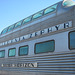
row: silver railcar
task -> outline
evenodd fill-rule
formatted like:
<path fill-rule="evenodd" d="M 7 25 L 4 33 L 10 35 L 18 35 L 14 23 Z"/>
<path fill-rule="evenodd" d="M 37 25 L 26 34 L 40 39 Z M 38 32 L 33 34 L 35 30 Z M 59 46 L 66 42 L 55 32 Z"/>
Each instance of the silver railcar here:
<path fill-rule="evenodd" d="M 67 2 L 61 2 L 63 1 L 59 2 L 32 15 L 12 25 L 6 28 L 1 32 L 0 37 L 0 75 L 61 75 L 75 75 L 75 8 L 74 3 L 70 1 L 70 3 L 66 1 Z"/>

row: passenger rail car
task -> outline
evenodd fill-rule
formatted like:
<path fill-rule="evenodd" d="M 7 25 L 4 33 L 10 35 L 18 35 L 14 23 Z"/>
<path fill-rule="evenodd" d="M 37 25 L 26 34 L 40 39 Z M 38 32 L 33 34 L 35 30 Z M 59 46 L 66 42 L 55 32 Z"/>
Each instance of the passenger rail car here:
<path fill-rule="evenodd" d="M 71 0 L 66 0 L 66 2 L 62 1 L 55 4 L 28 17 L 6 28 L 1 32 L 0 37 L 0 75 L 75 75 L 75 5 L 74 7 L 75 3 Z"/>

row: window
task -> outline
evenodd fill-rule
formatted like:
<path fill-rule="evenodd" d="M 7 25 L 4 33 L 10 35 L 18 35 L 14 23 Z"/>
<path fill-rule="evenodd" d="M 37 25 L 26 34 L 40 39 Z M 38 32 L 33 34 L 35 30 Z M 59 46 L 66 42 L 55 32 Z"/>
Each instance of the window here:
<path fill-rule="evenodd" d="M 43 15 L 43 11 L 41 11 L 33 15 L 33 19 L 35 19 L 41 17 Z"/>
<path fill-rule="evenodd" d="M 14 57 L 16 54 L 16 49 L 14 48 L 10 49 L 9 49 L 8 53 L 9 51 L 8 56 L 10 57 Z"/>
<path fill-rule="evenodd" d="M 72 49 L 70 50 L 75 49 L 75 31 L 73 31 L 69 33 L 69 49 Z"/>
<path fill-rule="evenodd" d="M 8 32 L 12 30 L 14 27 L 14 25 L 11 25 L 10 27 L 9 25 Z"/>
<path fill-rule="evenodd" d="M 55 11 L 57 7 L 57 5 L 58 4 L 54 5 L 50 7 L 49 6 L 46 10 L 45 8 L 44 14 L 47 14 Z"/>
<path fill-rule="evenodd" d="M 28 22 L 32 20 L 31 19 L 32 16 L 29 17 L 23 20 L 23 25 Z"/>
<path fill-rule="evenodd" d="M 15 24 L 15 28 L 19 27 L 20 26 L 21 26 L 22 21 L 20 21 Z"/>
<path fill-rule="evenodd" d="M 5 50 L 1 50 L 3 51 L 0 51 L 0 58 L 6 57 L 5 56 Z"/>
<path fill-rule="evenodd" d="M 63 2 L 63 6 L 68 7 L 75 5 L 75 2 L 71 1 L 73 0 L 64 0 Z"/>
<path fill-rule="evenodd" d="M 8 27 L 4 29 L 1 34 L 5 34 L 7 32 L 8 28 Z"/>
<path fill-rule="evenodd" d="M 55 48 L 55 44 L 54 40 L 50 40 L 52 41 L 48 41 L 35 44 L 35 52 L 36 54 L 41 53 L 53 52 Z"/>
<path fill-rule="evenodd" d="M 27 55 L 28 53 L 28 46 L 23 46 L 19 48 L 19 56 Z"/>

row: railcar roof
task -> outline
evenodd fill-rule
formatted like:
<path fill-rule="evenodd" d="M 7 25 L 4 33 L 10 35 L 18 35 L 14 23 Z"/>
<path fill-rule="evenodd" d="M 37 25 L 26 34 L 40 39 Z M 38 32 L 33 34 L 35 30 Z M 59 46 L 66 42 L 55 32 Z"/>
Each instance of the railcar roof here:
<path fill-rule="evenodd" d="M 19 22 L 15 23 L 13 25 L 11 25 L 2 30 L 2 32 L 0 33 L 0 35 L 7 33 L 23 25 L 25 25 L 26 23 L 33 21 L 36 19 L 41 17 L 50 13 L 50 14 L 54 12 L 57 10 L 57 6 L 60 7 L 58 5 L 60 2 L 57 3 L 53 5 L 46 8 L 28 17 L 21 20 Z M 75 5 L 75 2 L 72 1 L 68 1 L 68 0 L 65 2 L 64 1 L 61 1 L 63 4 L 62 4 L 63 6 L 72 6 Z M 64 3 L 63 2 L 64 2 Z"/>
<path fill-rule="evenodd" d="M 25 18 L 18 22 L 13 24 L 14 25 L 11 25 L 2 30 L 1 35 L 11 31 L 21 26 L 26 24 L 27 23 L 36 19 L 45 15 L 49 13 L 51 13 L 55 11 L 56 11 L 56 10 L 58 3 L 55 4 L 44 9 L 26 18 Z"/>

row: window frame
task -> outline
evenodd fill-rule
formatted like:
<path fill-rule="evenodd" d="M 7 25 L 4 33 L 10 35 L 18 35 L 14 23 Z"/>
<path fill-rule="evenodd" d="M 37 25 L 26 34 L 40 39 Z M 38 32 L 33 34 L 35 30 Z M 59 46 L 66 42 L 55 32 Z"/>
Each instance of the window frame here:
<path fill-rule="evenodd" d="M 16 55 L 16 48 L 14 47 L 15 48 L 10 48 L 8 51 L 8 57 L 15 57 Z M 11 49 L 15 49 L 15 55 L 13 56 L 9 56 L 9 52 Z"/>
<path fill-rule="evenodd" d="M 23 25 L 22 24 L 23 20 L 22 20 L 18 21 L 18 22 L 14 24 L 14 29 L 19 27 Z M 20 26 L 19 24 L 20 22 Z"/>
<path fill-rule="evenodd" d="M 9 32 L 13 30 L 15 26 L 15 24 L 14 24 L 10 26 L 9 25 L 7 32 Z M 12 30 L 11 28 L 12 26 Z"/>
<path fill-rule="evenodd" d="M 46 15 L 50 13 L 51 14 L 57 11 L 58 5 L 57 3 L 44 9 L 44 15 Z M 57 5 L 56 8 L 56 10 L 51 12 L 45 13 L 45 11 L 49 8 L 54 7 L 52 6 Z"/>
<path fill-rule="evenodd" d="M 23 20 L 22 25 L 23 25 L 31 21 L 32 21 L 32 16 L 30 16 L 24 19 Z M 30 20 L 26 22 L 25 20 L 29 18 Z"/>
<path fill-rule="evenodd" d="M 69 50 L 74 50 L 75 48 L 70 48 L 70 34 L 71 32 L 75 32 L 75 30 L 71 31 L 68 33 L 68 46 Z"/>
<path fill-rule="evenodd" d="M 20 46 L 18 52 L 18 56 L 24 56 L 28 55 L 29 50 L 29 46 L 28 45 L 24 45 L 25 46 Z M 26 47 L 27 46 L 28 48 L 27 54 L 20 55 L 20 48 L 22 47 Z"/>
<path fill-rule="evenodd" d="M 32 20 L 37 19 L 43 16 L 44 12 L 44 10 L 42 10 L 38 12 L 34 14 L 33 13 Z M 35 18 L 33 17 L 38 14 L 40 14 L 42 15 Z"/>
<path fill-rule="evenodd" d="M 0 57 L 0 58 L 4 58 L 5 57 L 5 50 L 1 50 L 0 52 L 3 51 L 4 51 L 4 56 L 2 57 Z"/>
<path fill-rule="evenodd" d="M 53 39 L 54 40 L 49 40 L 36 43 L 35 42 L 34 49 L 34 53 L 37 54 L 49 53 L 56 51 L 55 50 L 55 40 Z M 54 51 L 50 51 L 46 52 L 36 53 L 36 44 L 42 44 L 40 43 L 51 42 L 49 41 L 54 41 Z"/>
<path fill-rule="evenodd" d="M 8 32 L 8 29 L 9 27 L 6 27 L 5 29 L 2 30 L 1 35 L 6 34 Z M 5 30 L 6 30 L 6 31 Z M 5 31 L 5 32 L 4 32 Z"/>

